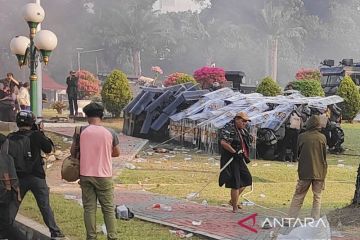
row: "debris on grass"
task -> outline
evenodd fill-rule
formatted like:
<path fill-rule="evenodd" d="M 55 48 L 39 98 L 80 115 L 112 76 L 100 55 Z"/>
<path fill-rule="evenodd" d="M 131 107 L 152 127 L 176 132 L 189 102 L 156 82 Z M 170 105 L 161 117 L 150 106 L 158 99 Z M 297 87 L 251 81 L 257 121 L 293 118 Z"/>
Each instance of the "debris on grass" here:
<path fill-rule="evenodd" d="M 126 163 L 125 166 L 126 168 L 132 170 L 136 169 L 136 166 L 130 163 Z"/>
<path fill-rule="evenodd" d="M 65 194 L 64 197 L 66 200 L 75 200 L 77 197 L 74 195 Z"/>

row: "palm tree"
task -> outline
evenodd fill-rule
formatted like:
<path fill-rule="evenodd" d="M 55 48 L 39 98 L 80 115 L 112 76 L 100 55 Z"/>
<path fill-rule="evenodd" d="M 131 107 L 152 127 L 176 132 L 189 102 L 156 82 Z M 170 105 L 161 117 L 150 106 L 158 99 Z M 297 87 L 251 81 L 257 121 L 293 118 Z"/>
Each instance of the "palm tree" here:
<path fill-rule="evenodd" d="M 302 0 L 292 0 L 288 1 L 282 0 L 267 0 L 264 7 L 261 11 L 260 16 L 260 22 L 264 31 L 265 31 L 268 54 L 266 61 L 267 74 L 271 76 L 273 80 L 277 80 L 279 40 L 283 40 L 287 41 L 291 39 L 302 39 L 307 32 L 302 24 L 303 18 L 301 10 L 303 6 Z"/>

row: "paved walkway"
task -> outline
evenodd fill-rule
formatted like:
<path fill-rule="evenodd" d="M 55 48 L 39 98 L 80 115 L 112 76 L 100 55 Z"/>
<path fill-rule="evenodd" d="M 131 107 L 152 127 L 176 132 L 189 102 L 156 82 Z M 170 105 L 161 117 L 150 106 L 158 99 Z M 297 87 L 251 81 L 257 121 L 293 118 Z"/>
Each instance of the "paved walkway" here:
<path fill-rule="evenodd" d="M 181 229 L 185 231 L 191 232 L 214 239 L 227 239 L 231 240 L 240 239 L 250 239 L 254 240 L 271 239 L 275 239 L 277 234 L 286 234 L 292 229 L 286 228 L 280 228 L 262 229 L 261 225 L 265 217 L 271 217 L 271 213 L 253 206 L 245 206 L 243 210 L 236 214 L 232 213 L 229 207 L 206 206 L 185 200 L 150 193 L 143 191 L 130 191 L 121 185 L 115 186 L 115 204 L 119 205 L 124 204 L 128 206 L 135 214 L 139 218 L 144 220 L 169 226 L 175 229 Z M 79 186 L 75 183 L 66 183 L 60 179 L 60 163 L 59 163 L 48 171 L 49 183 L 52 192 L 62 193 L 72 199 L 72 196 L 81 202 L 81 195 Z M 122 149 L 122 158 L 114 159 L 114 168 L 119 170 L 124 167 L 125 162 L 131 160 L 144 144 L 144 140 L 121 135 L 120 138 Z M 243 223 L 255 229 L 256 233 L 239 225 L 238 221 L 250 216 L 255 213 L 257 213 L 255 225 L 251 219 Z M 47 128 L 51 131 L 70 137 L 73 133 L 73 128 L 57 128 Z M 171 211 L 167 211 L 162 209 L 153 208 L 153 204 L 164 204 L 171 207 Z M 355 237 L 349 235 L 343 238 L 331 238 L 334 239 L 360 239 L 360 237 Z"/>

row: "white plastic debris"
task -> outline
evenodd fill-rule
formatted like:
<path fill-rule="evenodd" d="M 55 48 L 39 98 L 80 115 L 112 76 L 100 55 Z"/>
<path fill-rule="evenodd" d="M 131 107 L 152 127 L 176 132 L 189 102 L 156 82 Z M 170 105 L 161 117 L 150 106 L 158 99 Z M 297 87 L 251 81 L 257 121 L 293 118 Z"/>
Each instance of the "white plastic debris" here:
<path fill-rule="evenodd" d="M 191 192 L 193 193 L 189 193 L 186 198 L 188 200 L 192 200 L 200 196 L 199 195 L 197 192 Z"/>
<path fill-rule="evenodd" d="M 261 194 L 259 195 L 261 198 L 265 198 L 267 196 L 265 194 Z"/>
<path fill-rule="evenodd" d="M 196 226 L 200 226 L 202 223 L 202 221 L 192 221 L 192 225 Z"/>
<path fill-rule="evenodd" d="M 64 195 L 64 198 L 67 200 L 75 200 L 77 197 L 73 195 L 69 195 L 68 194 Z"/>
<path fill-rule="evenodd" d="M 190 157 L 188 157 L 183 159 L 186 161 L 189 161 L 193 159 Z"/>
<path fill-rule="evenodd" d="M 48 169 L 52 167 L 54 165 L 52 164 L 47 164 L 46 167 Z"/>
<path fill-rule="evenodd" d="M 267 163 L 268 164 L 264 164 L 264 166 L 269 167 L 267 166 L 271 166 L 271 164 Z"/>
<path fill-rule="evenodd" d="M 241 205 L 246 206 L 252 206 L 255 204 L 253 202 L 249 201 L 244 201 L 246 202 L 242 202 Z"/>
<path fill-rule="evenodd" d="M 126 168 L 132 170 L 136 169 L 136 166 L 130 163 L 126 163 L 125 166 Z"/>
<path fill-rule="evenodd" d="M 297 240 L 318 239 L 331 239 L 331 230 L 328 222 L 326 216 L 324 216 L 324 217 L 316 221 L 315 221 L 311 224 L 309 223 L 302 226 L 297 227 L 291 230 L 291 232 L 287 235 L 282 235 L 280 233 L 277 239 L 280 240 Z"/>
<path fill-rule="evenodd" d="M 343 164 L 337 164 L 338 167 L 342 168 L 346 165 Z"/>
<path fill-rule="evenodd" d="M 105 236 L 107 235 L 107 230 L 105 225 L 104 223 L 101 227 L 102 231 Z"/>

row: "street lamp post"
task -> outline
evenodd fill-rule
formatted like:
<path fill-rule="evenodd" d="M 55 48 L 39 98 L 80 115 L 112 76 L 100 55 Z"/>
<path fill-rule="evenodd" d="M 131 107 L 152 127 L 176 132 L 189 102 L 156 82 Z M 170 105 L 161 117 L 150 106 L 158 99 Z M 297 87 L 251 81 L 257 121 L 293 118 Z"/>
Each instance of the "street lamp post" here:
<path fill-rule="evenodd" d="M 30 82 L 30 101 L 31 109 L 37 116 L 39 112 L 37 108 L 38 99 L 37 90 L 37 79 L 36 68 L 38 64 L 38 59 L 42 60 L 46 66 L 48 62 L 51 52 L 56 48 L 57 44 L 57 39 L 56 35 L 52 32 L 48 30 L 41 30 L 37 33 L 37 28 L 38 24 L 42 22 L 45 16 L 44 9 L 38 4 L 34 3 L 30 3 L 25 5 L 22 11 L 24 19 L 28 23 L 30 30 L 29 38 L 22 36 L 18 36 L 12 39 L 10 43 L 10 48 L 12 53 L 16 55 L 20 67 L 28 64 L 30 70 L 30 74 L 29 78 Z"/>

